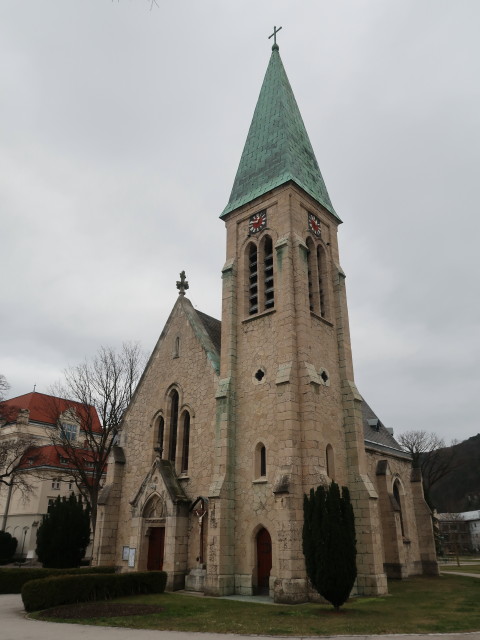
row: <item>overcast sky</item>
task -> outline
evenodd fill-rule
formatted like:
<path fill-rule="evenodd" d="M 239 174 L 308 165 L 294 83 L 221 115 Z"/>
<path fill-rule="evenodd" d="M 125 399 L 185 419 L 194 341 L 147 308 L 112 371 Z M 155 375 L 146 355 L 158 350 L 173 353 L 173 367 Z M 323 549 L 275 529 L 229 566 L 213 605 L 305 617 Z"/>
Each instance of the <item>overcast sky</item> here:
<path fill-rule="evenodd" d="M 479 433 L 480 366 L 479 223 L 480 115 L 480 2 L 476 0 L 254 0 L 212 0 L 173 2 L 161 0 L 150 11 L 150 0 L 1 0 L 0 7 L 0 228 L 2 258 L 0 368 L 11 384 L 11 397 L 36 389 L 46 393 L 65 368 L 93 355 L 100 346 L 138 340 L 150 353 L 176 299 L 178 273 L 185 268 L 190 285 L 189 297 L 196 308 L 220 318 L 221 272 L 225 257 L 225 229 L 218 217 L 227 202 L 271 50 L 273 25 L 284 27 L 278 37 L 281 54 L 332 201 L 344 223 L 340 228 L 341 263 L 346 275 L 357 387 L 385 424 L 399 433 L 413 428 L 435 431 L 449 440 L 467 438 Z"/>

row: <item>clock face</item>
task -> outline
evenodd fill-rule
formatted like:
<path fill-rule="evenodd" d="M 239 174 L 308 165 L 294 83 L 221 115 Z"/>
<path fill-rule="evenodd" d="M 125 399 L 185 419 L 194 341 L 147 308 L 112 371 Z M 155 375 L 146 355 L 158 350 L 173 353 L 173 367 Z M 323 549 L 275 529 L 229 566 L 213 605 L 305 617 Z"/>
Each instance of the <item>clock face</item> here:
<path fill-rule="evenodd" d="M 249 220 L 249 230 L 250 234 L 255 234 L 263 230 L 266 226 L 267 215 L 265 209 L 251 216 Z"/>
<path fill-rule="evenodd" d="M 308 226 L 309 230 L 313 232 L 315 236 L 320 237 L 321 233 L 320 221 L 318 217 L 311 213 L 309 213 L 308 216 Z"/>

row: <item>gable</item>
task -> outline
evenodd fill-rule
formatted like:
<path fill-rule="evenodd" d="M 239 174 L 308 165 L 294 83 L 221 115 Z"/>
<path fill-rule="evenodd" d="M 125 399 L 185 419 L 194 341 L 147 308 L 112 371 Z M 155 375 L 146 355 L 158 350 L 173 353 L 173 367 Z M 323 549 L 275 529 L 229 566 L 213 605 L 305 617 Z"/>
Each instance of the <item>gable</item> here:
<path fill-rule="evenodd" d="M 170 461 L 157 458 L 135 494 L 129 502 L 137 515 L 139 515 L 152 496 L 158 495 L 166 498 L 171 505 L 175 505 L 179 503 L 189 503 L 190 501 L 180 484 Z"/>
<path fill-rule="evenodd" d="M 134 393 L 125 417 L 130 414 L 140 395 L 146 393 L 152 395 L 146 389 L 154 386 L 158 394 L 160 386 L 163 390 L 171 384 L 176 382 L 181 384 L 181 379 L 192 378 L 202 379 L 210 373 L 214 378 L 218 377 L 220 370 L 220 358 L 221 324 L 218 320 L 194 309 L 189 299 L 180 294 L 173 308 L 148 361 Z M 175 354 L 176 344 L 178 344 L 179 354 Z"/>

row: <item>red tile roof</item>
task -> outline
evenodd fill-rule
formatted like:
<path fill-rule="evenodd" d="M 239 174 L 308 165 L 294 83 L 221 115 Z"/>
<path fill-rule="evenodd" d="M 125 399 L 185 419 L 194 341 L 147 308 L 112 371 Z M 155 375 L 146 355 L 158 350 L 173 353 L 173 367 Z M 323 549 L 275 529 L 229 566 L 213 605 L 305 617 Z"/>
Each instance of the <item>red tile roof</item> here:
<path fill-rule="evenodd" d="M 28 409 L 30 421 L 52 424 L 56 423 L 57 416 L 70 408 L 74 409 L 80 418 L 86 417 L 87 413 L 84 406 L 78 402 L 36 392 L 30 392 L 30 393 L 15 397 L 4 401 L 3 403 L 6 407 L 19 410 Z M 92 405 L 89 408 L 89 420 L 91 420 L 93 432 L 101 432 L 101 426 L 96 409 Z"/>
<path fill-rule="evenodd" d="M 74 465 L 70 462 L 62 462 L 62 458 L 68 461 L 68 453 L 62 447 L 51 445 L 36 447 L 31 447 L 25 453 L 19 468 L 24 469 L 29 469 L 41 467 L 51 467 L 61 469 L 73 469 Z M 78 448 L 76 454 L 82 456 L 86 463 L 90 462 L 94 460 L 94 455 L 91 450 Z M 85 468 L 88 470 L 88 463 Z"/>

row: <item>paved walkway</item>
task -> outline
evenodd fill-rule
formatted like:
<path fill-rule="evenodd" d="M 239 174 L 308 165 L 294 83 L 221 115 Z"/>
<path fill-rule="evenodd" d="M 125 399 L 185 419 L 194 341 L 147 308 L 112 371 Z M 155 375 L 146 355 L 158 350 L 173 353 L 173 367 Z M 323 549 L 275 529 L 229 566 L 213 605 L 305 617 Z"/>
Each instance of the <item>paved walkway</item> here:
<path fill-rule="evenodd" d="M 104 627 L 37 621 L 26 618 L 20 595 L 16 594 L 0 595 L 0 640 L 66 640 L 127 640 L 252 640 L 253 636 L 165 631 L 137 630 L 114 627 Z M 344 639 L 353 640 L 466 640 L 480 640 L 480 631 L 466 634 L 434 634 L 418 635 L 336 636 L 338 640 Z M 269 640 L 285 640 L 285 637 L 269 636 Z M 307 637 L 291 637 L 290 640 L 303 640 Z"/>
<path fill-rule="evenodd" d="M 480 574 L 478 573 L 470 573 L 459 571 L 453 571 L 447 570 L 449 571 L 442 571 L 440 568 L 440 573 L 443 575 L 450 575 L 448 574 L 463 576 L 476 578 L 480 578 Z"/>

